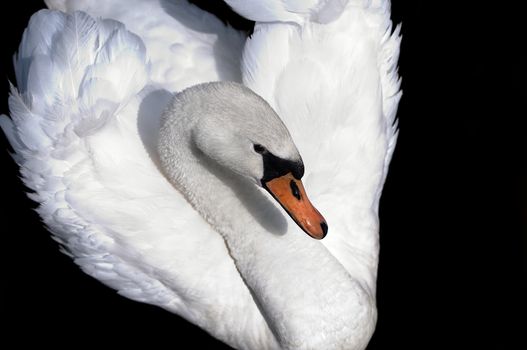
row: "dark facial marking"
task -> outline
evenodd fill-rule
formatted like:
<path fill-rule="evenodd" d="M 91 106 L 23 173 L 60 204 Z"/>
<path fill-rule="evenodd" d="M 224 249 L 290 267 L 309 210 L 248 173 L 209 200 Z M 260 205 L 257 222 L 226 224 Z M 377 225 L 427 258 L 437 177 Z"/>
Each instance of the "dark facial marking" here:
<path fill-rule="evenodd" d="M 301 195 L 297 185 L 295 181 L 293 180 L 291 180 L 290 183 L 291 190 L 294 197 L 298 199 L 296 200 L 301 200 Z"/>
<path fill-rule="evenodd" d="M 262 154 L 262 157 L 264 165 L 264 174 L 261 180 L 263 184 L 275 178 L 285 175 L 290 172 L 297 179 L 301 179 L 304 173 L 304 166 L 302 160 L 295 162 L 296 161 L 287 160 L 274 156 L 273 154 L 267 151 Z"/>

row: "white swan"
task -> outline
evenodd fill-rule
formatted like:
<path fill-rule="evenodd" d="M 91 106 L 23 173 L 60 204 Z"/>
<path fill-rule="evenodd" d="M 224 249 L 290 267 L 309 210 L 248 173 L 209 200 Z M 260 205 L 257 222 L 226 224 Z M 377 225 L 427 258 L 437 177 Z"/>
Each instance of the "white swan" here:
<path fill-rule="evenodd" d="M 39 214 L 61 244 L 83 270 L 131 299 L 151 303 L 179 314 L 235 348 L 260 349 L 264 348 L 363 349 L 366 345 L 376 324 L 375 287 L 378 246 L 378 201 L 396 139 L 394 117 L 400 94 L 396 68 L 399 40 L 398 29 L 392 34 L 388 1 L 228 2 L 246 17 L 270 23 L 257 23 L 253 36 L 244 45 L 245 37 L 184 1 L 48 1 L 50 7 L 66 11 L 81 10 L 89 13 L 38 12 L 31 20 L 19 50 L 16 65 L 18 92 L 14 88 L 10 100 L 11 119 L 0 118 L 2 127 L 14 149 L 26 185 L 36 192 L 30 196 L 40 204 Z M 312 199 L 329 222 L 330 232 L 323 241 L 316 241 L 303 234 L 257 186 L 268 171 L 278 170 L 277 163 L 285 164 L 276 175 L 299 172 L 300 157 L 296 145 L 306 166 L 304 181 Z M 175 92 L 204 81 L 241 80 L 269 103 L 286 124 L 287 130 L 265 102 L 236 83 L 218 83 L 193 87 L 177 95 L 166 113 L 161 134 L 159 118 Z M 320 238 L 326 229 L 304 224 L 304 230 Z M 275 160 L 264 166 L 266 157 Z M 161 159 L 156 150 L 160 141 Z"/>

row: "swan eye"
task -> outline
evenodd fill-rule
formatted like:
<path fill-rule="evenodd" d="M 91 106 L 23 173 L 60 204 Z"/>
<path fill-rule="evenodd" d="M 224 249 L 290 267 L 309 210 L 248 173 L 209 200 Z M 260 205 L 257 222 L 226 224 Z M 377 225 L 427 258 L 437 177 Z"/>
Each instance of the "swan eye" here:
<path fill-rule="evenodd" d="M 267 152 L 266 148 L 259 144 L 254 144 L 254 151 L 257 153 L 262 154 L 267 153 Z"/>

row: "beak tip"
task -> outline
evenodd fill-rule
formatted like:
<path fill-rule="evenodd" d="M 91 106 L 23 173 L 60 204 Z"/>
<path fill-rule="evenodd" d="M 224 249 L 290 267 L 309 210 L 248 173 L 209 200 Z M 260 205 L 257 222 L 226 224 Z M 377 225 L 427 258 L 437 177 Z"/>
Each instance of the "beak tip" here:
<path fill-rule="evenodd" d="M 324 221 L 320 224 L 322 231 L 322 235 L 321 239 L 323 239 L 327 234 L 328 230 L 328 226 L 326 222 Z"/>

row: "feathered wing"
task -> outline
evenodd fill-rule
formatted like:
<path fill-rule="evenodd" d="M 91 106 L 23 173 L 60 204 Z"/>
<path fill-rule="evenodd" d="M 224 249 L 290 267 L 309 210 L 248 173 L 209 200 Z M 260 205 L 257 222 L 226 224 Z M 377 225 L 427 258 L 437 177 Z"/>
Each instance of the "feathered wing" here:
<path fill-rule="evenodd" d="M 306 163 L 305 185 L 313 201 L 328 220 L 329 234 L 322 242 L 353 276 L 362 282 L 374 298 L 378 247 L 378 203 L 397 137 L 395 115 L 401 94 L 397 66 L 400 40 L 399 27 L 392 31 L 389 1 L 344 1 L 325 2 L 325 6 L 332 6 L 337 16 L 332 20 L 322 24 L 312 20 L 301 23 L 257 23 L 255 30 L 245 47 L 242 66 L 244 83 L 262 96 L 274 107 L 289 129 Z"/>
<path fill-rule="evenodd" d="M 125 108 L 145 85 L 147 80 L 145 49 L 140 39 L 129 33 L 119 23 L 96 21 L 82 12 L 68 16 L 62 13 L 43 10 L 33 16 L 22 40 L 15 64 L 19 90 L 13 87 L 9 101 L 11 119 L 2 116 L 1 125 L 15 152 L 14 156 L 20 166 L 24 184 L 35 192 L 29 196 L 41 204 L 38 211 L 45 223 L 56 238 L 71 255 L 79 258 L 93 256 L 93 261 L 80 265 L 90 271 L 96 264 L 104 262 L 104 250 L 113 248 L 114 240 L 104 236 L 93 227 L 77 203 L 86 192 L 100 185 L 94 178 L 96 174 L 94 166 L 97 161 L 91 156 L 90 137 L 108 127 L 117 110 Z M 120 60 L 123 66 L 114 70 L 111 77 L 101 74 L 110 68 L 112 60 Z M 103 281 L 112 284 L 113 277 L 109 274 Z"/>
<path fill-rule="evenodd" d="M 38 211 L 46 225 L 63 248 L 85 272 L 132 299 L 154 304 L 181 315 L 230 345 L 241 348 L 260 348 L 273 337 L 228 254 L 223 241 L 167 182 L 156 165 L 155 143 L 158 119 L 170 96 L 167 89 L 184 84 L 184 76 L 163 78 L 156 71 L 163 63 L 153 41 L 150 50 L 141 38 L 127 30 L 123 24 L 114 20 L 96 19 L 83 12 L 65 13 L 43 10 L 33 16 L 23 38 L 16 61 L 18 91 L 14 86 L 9 101 L 11 117 L 1 116 L 0 124 L 15 151 L 14 156 L 20 166 L 24 184 L 33 191 L 31 198 L 40 204 Z M 204 75 L 211 80 L 218 80 L 216 67 Z M 247 318 L 224 317 L 228 314 L 243 314 Z M 179 68 L 174 62 L 172 69 Z"/>

